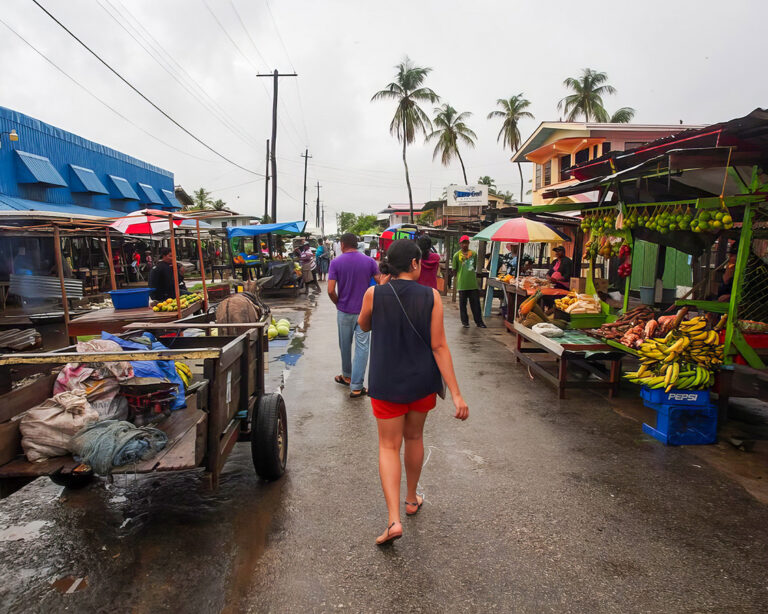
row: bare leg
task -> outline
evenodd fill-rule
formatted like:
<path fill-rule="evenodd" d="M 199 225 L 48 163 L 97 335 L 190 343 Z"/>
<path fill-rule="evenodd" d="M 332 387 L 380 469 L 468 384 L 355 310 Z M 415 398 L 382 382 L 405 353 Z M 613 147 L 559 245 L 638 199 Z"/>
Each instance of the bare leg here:
<path fill-rule="evenodd" d="M 418 503 L 417 489 L 423 464 L 424 453 L 423 440 L 423 430 L 427 414 L 426 412 L 410 411 L 405 417 L 405 422 L 403 435 L 405 440 L 404 462 L 406 471 L 407 487 L 406 502 Z M 413 514 L 413 508 L 408 512 Z"/>
<path fill-rule="evenodd" d="M 384 419 L 377 419 L 379 438 L 379 467 L 381 482 L 388 510 L 388 526 L 397 523 L 392 530 L 399 530 L 400 516 L 399 506 L 401 471 L 400 450 L 402 443 L 405 420 L 404 415 L 396 418 Z"/>

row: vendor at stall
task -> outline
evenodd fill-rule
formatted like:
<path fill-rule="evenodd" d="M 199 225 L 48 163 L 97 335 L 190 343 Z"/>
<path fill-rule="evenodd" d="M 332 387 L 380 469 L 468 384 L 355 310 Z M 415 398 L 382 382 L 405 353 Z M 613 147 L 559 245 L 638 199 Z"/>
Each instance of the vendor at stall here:
<path fill-rule="evenodd" d="M 738 252 L 738 244 L 734 241 L 729 248 L 728 257 L 728 263 L 726 264 L 722 279 L 722 283 L 719 286 L 717 292 L 717 301 L 722 302 L 729 302 L 731 296 Z"/>
<path fill-rule="evenodd" d="M 565 256 L 565 248 L 562 246 L 556 246 L 553 250 L 555 259 L 547 273 L 547 278 L 553 285 L 556 288 L 568 290 L 570 287 L 570 281 L 572 274 L 573 265 L 571 259 Z"/>
<path fill-rule="evenodd" d="M 162 247 L 159 251 L 160 258 L 156 265 L 150 270 L 148 286 L 153 289 L 150 295 L 153 300 L 158 301 L 163 301 L 167 299 L 176 297 L 176 292 L 174 284 L 173 263 L 172 253 L 170 247 Z M 177 264 L 178 271 L 179 289 L 180 294 L 188 294 L 183 278 L 181 266 Z"/>

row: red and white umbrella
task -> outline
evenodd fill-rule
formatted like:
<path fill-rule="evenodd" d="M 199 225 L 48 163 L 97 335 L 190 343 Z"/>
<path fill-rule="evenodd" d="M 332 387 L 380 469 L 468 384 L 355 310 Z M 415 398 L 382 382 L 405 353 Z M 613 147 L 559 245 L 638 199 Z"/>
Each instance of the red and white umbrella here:
<path fill-rule="evenodd" d="M 169 230 L 169 218 L 175 227 L 195 227 L 197 221 L 192 218 L 176 213 L 165 211 L 149 209 L 143 209 L 128 214 L 124 217 L 118 219 L 109 226 L 124 234 L 137 235 L 149 235 L 161 233 Z M 200 227 L 209 225 L 200 221 Z"/>

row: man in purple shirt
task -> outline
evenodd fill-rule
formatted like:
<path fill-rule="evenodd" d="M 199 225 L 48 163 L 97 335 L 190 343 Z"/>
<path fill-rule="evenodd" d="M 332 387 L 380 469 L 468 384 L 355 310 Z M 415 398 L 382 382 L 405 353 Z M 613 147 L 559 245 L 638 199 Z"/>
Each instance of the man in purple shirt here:
<path fill-rule="evenodd" d="M 363 297 L 370 284 L 372 278 L 378 280 L 380 275 L 376 261 L 357 250 L 358 237 L 350 232 L 341 236 L 341 246 L 342 254 L 331 261 L 328 274 L 327 290 L 330 298 L 337 307 L 337 322 L 342 364 L 342 374 L 335 377 L 335 382 L 351 388 L 350 398 L 360 398 L 368 392 L 363 386 L 369 351 L 369 333 L 363 331 L 356 322 L 362 306 Z M 354 361 L 352 357 L 352 346 L 353 338 L 355 344 Z"/>

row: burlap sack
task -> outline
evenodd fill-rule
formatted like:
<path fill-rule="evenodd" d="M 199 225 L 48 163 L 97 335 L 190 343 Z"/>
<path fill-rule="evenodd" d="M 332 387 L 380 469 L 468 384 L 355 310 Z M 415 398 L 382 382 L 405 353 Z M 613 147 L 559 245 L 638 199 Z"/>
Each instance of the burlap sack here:
<path fill-rule="evenodd" d="M 22 436 L 22 447 L 28 459 L 33 462 L 68 454 L 68 443 L 71 437 L 86 425 L 99 419 L 99 415 L 88 403 L 85 390 L 75 390 L 60 393 L 27 411 L 19 423 Z"/>

